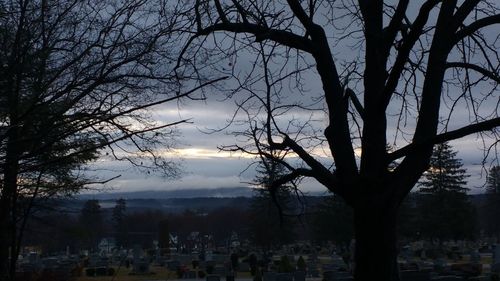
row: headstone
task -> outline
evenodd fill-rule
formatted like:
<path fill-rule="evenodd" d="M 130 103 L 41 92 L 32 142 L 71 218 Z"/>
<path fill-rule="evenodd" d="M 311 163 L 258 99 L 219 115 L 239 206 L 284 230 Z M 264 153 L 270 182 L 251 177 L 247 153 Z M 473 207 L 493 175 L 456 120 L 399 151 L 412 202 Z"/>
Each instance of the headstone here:
<path fill-rule="evenodd" d="M 334 276 L 335 272 L 331 270 L 327 270 L 329 271 L 323 271 L 323 280 L 326 281 L 334 281 Z"/>
<path fill-rule="evenodd" d="M 184 278 L 189 279 L 196 279 L 197 276 L 196 271 L 190 270 L 188 271 L 184 274 Z"/>
<path fill-rule="evenodd" d="M 277 273 L 275 277 L 275 280 L 278 281 L 294 281 L 293 279 L 293 275 L 290 273 Z"/>
<path fill-rule="evenodd" d="M 249 263 L 245 262 L 241 262 L 239 265 L 239 271 L 244 272 L 250 272 L 250 267 Z"/>
<path fill-rule="evenodd" d="M 320 276 L 320 271 L 318 269 L 314 268 L 312 269 L 308 269 L 307 274 L 308 277 L 315 278 L 319 278 Z"/>
<path fill-rule="evenodd" d="M 302 271 L 296 271 L 295 273 L 294 271 L 293 277 L 294 281 L 305 281 L 306 279 L 306 272 Z"/>
<path fill-rule="evenodd" d="M 478 277 L 473 277 L 466 279 L 469 281 L 491 281 L 491 277 L 489 276 L 476 276 Z"/>
<path fill-rule="evenodd" d="M 219 275 L 211 274 L 213 275 L 207 275 L 206 277 L 206 281 L 220 281 L 221 279 Z"/>
<path fill-rule="evenodd" d="M 430 279 L 433 281 L 461 281 L 465 280 L 464 278 L 460 276 L 455 276 L 451 275 L 449 276 L 440 276 Z"/>
<path fill-rule="evenodd" d="M 492 264 L 490 268 L 490 271 L 494 273 L 500 273 L 500 263 L 495 263 L 497 264 Z"/>
<path fill-rule="evenodd" d="M 214 275 L 225 276 L 226 274 L 226 268 L 222 266 L 215 266 L 213 272 Z"/>
<path fill-rule="evenodd" d="M 447 266 L 447 264 L 446 260 L 442 258 L 439 258 L 434 261 L 434 269 L 439 272 L 445 270 Z"/>
<path fill-rule="evenodd" d="M 344 272 L 334 271 L 333 274 L 333 280 L 346 279 L 352 278 L 352 276 L 349 272 L 345 272 L 344 270 Z"/>
<path fill-rule="evenodd" d="M 428 281 L 432 278 L 430 276 L 430 272 L 424 271 L 419 271 L 410 270 L 406 271 L 400 271 L 400 280 L 403 281 Z"/>
<path fill-rule="evenodd" d="M 34 264 L 38 263 L 39 259 L 38 261 L 38 254 L 36 252 L 32 252 L 30 253 L 29 253 L 28 257 L 28 261 L 30 264 Z"/>
<path fill-rule="evenodd" d="M 500 244 L 496 244 L 493 251 L 493 264 L 500 264 Z"/>
<path fill-rule="evenodd" d="M 276 274 L 278 273 L 272 272 L 264 272 L 263 275 L 263 281 L 276 281 Z"/>
<path fill-rule="evenodd" d="M 133 273 L 136 274 L 149 274 L 150 272 L 149 266 L 149 262 L 148 262 L 144 260 L 134 261 Z"/>
<path fill-rule="evenodd" d="M 142 253 L 142 249 L 140 245 L 134 245 L 133 252 L 133 259 L 134 265 L 135 263 L 140 261 L 140 258 Z"/>
<path fill-rule="evenodd" d="M 177 269 L 181 264 L 179 261 L 175 260 L 170 260 L 166 262 L 167 269 L 170 271 L 176 271 Z"/>
<path fill-rule="evenodd" d="M 481 257 L 478 250 L 476 249 L 472 251 L 471 250 L 470 257 L 470 262 L 473 263 L 480 263 Z"/>

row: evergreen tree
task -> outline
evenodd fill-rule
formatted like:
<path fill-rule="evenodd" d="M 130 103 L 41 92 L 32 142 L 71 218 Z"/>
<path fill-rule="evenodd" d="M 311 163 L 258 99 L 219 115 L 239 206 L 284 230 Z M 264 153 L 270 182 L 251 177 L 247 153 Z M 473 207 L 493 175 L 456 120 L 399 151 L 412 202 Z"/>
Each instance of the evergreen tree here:
<path fill-rule="evenodd" d="M 295 235 L 294 230 L 294 219 L 297 214 L 293 199 L 292 186 L 288 185 L 284 185 L 276 187 L 271 187 L 270 184 L 284 174 L 284 168 L 278 162 L 262 160 L 257 168 L 258 174 L 254 182 L 260 187 L 255 189 L 255 195 L 251 204 L 251 210 L 249 228 L 249 234 L 250 238 L 255 244 L 264 248 L 269 249 L 274 246 L 291 243 Z"/>
<path fill-rule="evenodd" d="M 115 238 L 118 246 L 122 246 L 123 247 L 127 246 L 127 236 L 128 236 L 126 223 L 125 218 L 126 220 L 126 199 L 121 198 L 116 200 L 116 204 L 112 212 L 113 229 L 115 233 Z"/>
<path fill-rule="evenodd" d="M 500 222 L 498 218 L 500 214 L 500 166 L 492 166 L 489 171 L 486 180 L 486 191 L 487 197 L 485 209 L 486 222 L 485 227 L 486 234 L 491 236 L 495 236 L 500 238 Z"/>
<path fill-rule="evenodd" d="M 84 245 L 90 249 L 96 250 L 100 239 L 103 233 L 103 223 L 101 209 L 100 205 L 98 200 L 93 199 L 86 201 L 81 211 L 79 219 L 80 223 L 83 228 L 82 232 L 84 236 Z"/>
<path fill-rule="evenodd" d="M 324 198 L 317 208 L 312 219 L 313 229 L 313 236 L 316 241 L 323 242 L 330 241 L 332 240 L 347 247 L 354 236 L 352 220 L 353 222 L 353 210 L 345 203 L 343 199 L 338 196 L 332 195 Z"/>
<path fill-rule="evenodd" d="M 451 146 L 446 143 L 435 145 L 432 155 L 429 168 L 420 182 L 420 191 L 423 195 L 419 202 L 419 222 L 420 232 L 424 237 L 431 238 L 437 238 L 442 240 L 453 239 L 471 238 L 474 236 L 475 222 L 475 210 L 467 196 L 466 178 L 468 177 L 460 159 L 456 159 L 457 152 L 453 151 Z"/>
<path fill-rule="evenodd" d="M 430 161 L 430 166 L 426 173 L 424 173 L 424 179 L 420 183 L 420 191 L 426 193 L 432 193 L 436 194 L 450 192 L 465 194 L 468 189 L 466 186 L 466 179 L 469 175 L 466 175 L 466 170 L 462 168 L 463 165 L 460 159 L 456 159 L 457 152 L 452 150 L 452 147 L 447 143 L 443 143 L 435 146 Z"/>
<path fill-rule="evenodd" d="M 500 166 L 494 166 L 489 170 L 488 175 L 486 181 L 486 189 L 487 193 L 492 194 L 500 194 Z"/>

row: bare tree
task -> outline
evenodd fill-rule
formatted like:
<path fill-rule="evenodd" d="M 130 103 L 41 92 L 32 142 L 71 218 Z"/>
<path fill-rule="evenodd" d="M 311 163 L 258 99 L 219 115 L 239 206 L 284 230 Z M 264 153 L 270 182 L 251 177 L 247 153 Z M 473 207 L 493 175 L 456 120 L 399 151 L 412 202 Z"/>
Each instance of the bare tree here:
<path fill-rule="evenodd" d="M 228 91 L 237 101 L 238 111 L 234 116 L 234 124 L 241 124 L 238 116 L 247 116 L 250 128 L 235 133 L 249 137 L 247 141 L 227 148 L 265 156 L 281 163 L 289 172 L 275 181 L 274 186 L 303 177 L 314 178 L 328 189 L 343 198 L 353 208 L 356 245 L 356 259 L 355 280 L 398 280 L 396 223 L 398 207 L 427 168 L 435 144 L 476 134 L 485 145 L 485 159 L 495 154 L 500 120 L 498 113 L 499 51 L 498 30 L 493 26 L 500 22 L 498 1 L 478 0 L 431 0 L 411 1 L 351 0 L 271 1 L 249 0 L 243 1 L 195 0 L 191 8 L 190 20 L 193 34 L 178 62 L 178 68 L 192 67 L 197 74 L 209 67 L 212 73 L 231 74 L 238 85 Z M 279 151 L 294 153 L 296 157 L 280 158 Z M 321 81 L 321 90 L 313 82 Z"/>
<path fill-rule="evenodd" d="M 36 199 L 75 193 L 101 180 L 90 178 L 84 173 L 86 164 L 105 154 L 119 160 L 126 160 L 140 168 L 153 168 L 174 177 L 177 171 L 175 163 L 155 152 L 158 148 L 170 149 L 176 135 L 175 126 L 187 120 L 155 121 L 148 110 L 155 106 L 183 98 L 193 98 L 194 92 L 211 81 L 202 81 L 187 88 L 182 86 L 183 76 L 172 71 L 180 28 L 178 6 L 160 1 L 132 0 L 123 1 L 39 0 L 19 0 L 0 3 L 0 125 L 0 273 L 0 281 L 13 279 L 24 224 Z"/>

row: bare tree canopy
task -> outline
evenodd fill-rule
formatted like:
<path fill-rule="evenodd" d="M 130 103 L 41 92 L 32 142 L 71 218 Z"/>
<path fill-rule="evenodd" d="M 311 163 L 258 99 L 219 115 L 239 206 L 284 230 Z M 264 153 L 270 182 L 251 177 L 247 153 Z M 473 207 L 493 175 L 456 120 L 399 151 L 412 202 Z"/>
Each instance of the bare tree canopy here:
<path fill-rule="evenodd" d="M 312 177 L 353 206 L 356 244 L 356 280 L 398 280 L 396 257 L 396 215 L 399 205 L 428 167 L 434 145 L 475 134 L 485 145 L 485 159 L 495 158 L 500 120 L 498 114 L 500 70 L 498 25 L 500 21 L 500 7 L 498 1 L 478 0 L 459 0 L 385 1 L 378 0 L 300 1 L 296 0 L 272 1 L 249 0 L 245 1 L 197 0 L 188 8 L 191 12 L 186 20 L 190 23 L 192 36 L 178 61 L 179 69 L 191 68 L 195 73 L 222 73 L 232 75 L 238 86 L 229 89 L 229 97 L 234 97 L 239 107 L 234 120 L 237 125 L 238 116 L 245 116 L 250 127 L 235 134 L 246 136 L 247 142 L 223 148 L 258 155 L 280 162 L 288 171 L 275 185 L 304 177 Z M 288 152 L 296 157 L 281 157 Z M 322 89 L 313 84 L 320 80 Z"/>
<path fill-rule="evenodd" d="M 77 193 L 96 180 L 84 173 L 86 164 L 106 154 L 115 159 L 128 161 L 140 168 L 157 169 L 167 176 L 175 176 L 178 171 L 176 165 L 156 150 L 169 150 L 174 143 L 176 134 L 175 126 L 187 120 L 154 120 L 149 110 L 155 106 L 185 98 L 193 98 L 197 90 L 214 81 L 200 81 L 182 86 L 183 76 L 174 71 L 177 47 L 182 26 L 179 21 L 181 14 L 176 6 L 159 1 L 132 0 L 128 1 L 34 0 L 2 1 L 0 5 L 0 128 L 0 271 L 0 280 L 13 280 L 18 252 L 24 225 L 35 199 Z"/>

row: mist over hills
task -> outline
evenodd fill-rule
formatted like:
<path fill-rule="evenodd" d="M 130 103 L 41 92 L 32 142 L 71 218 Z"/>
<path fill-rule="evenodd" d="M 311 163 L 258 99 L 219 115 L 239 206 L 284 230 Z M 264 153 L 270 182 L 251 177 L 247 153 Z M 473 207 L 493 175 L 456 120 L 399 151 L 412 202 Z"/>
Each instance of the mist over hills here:
<path fill-rule="evenodd" d="M 253 188 L 247 187 L 234 187 L 230 188 L 205 188 L 187 189 L 165 190 L 149 190 L 126 192 L 103 192 L 92 194 L 81 194 L 77 196 L 77 199 L 85 200 L 89 199 L 108 200 L 121 198 L 128 199 L 158 199 L 181 198 L 215 198 L 238 197 L 252 197 L 255 192 Z"/>

